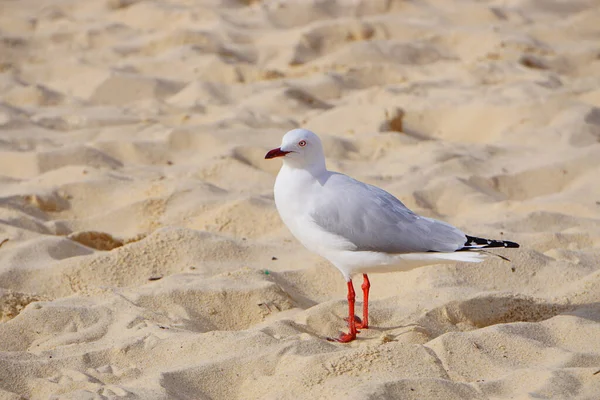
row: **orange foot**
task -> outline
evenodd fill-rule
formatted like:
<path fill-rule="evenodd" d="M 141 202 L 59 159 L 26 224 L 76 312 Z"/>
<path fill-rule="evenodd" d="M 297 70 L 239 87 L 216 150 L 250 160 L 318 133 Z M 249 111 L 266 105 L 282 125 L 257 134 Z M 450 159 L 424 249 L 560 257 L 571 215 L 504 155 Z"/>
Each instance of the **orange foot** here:
<path fill-rule="evenodd" d="M 339 338 L 332 338 L 328 337 L 327 340 L 329 341 L 333 341 L 341 343 L 347 343 L 352 341 L 356 339 L 356 333 L 358 333 L 358 331 L 355 333 L 344 333 L 340 334 Z"/>

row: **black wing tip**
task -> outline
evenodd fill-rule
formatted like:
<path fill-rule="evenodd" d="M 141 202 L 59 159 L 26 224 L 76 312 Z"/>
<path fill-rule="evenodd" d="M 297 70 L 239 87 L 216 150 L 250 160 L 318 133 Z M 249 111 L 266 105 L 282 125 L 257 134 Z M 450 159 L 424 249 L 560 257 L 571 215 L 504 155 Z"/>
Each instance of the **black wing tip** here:
<path fill-rule="evenodd" d="M 466 240 L 463 246 L 460 250 L 472 250 L 490 248 L 519 248 L 520 246 L 518 243 L 510 241 L 506 241 L 487 239 L 466 235 Z"/>

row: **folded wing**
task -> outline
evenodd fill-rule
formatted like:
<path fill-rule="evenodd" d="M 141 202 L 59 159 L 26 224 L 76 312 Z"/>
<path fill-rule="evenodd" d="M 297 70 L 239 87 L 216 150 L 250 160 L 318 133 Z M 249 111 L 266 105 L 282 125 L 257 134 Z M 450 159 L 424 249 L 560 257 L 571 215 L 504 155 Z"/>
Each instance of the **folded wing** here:
<path fill-rule="evenodd" d="M 466 241 L 466 235 L 460 230 L 444 222 L 420 216 L 411 211 L 399 200 L 389 193 L 379 188 L 355 180 L 345 175 L 335 173 L 330 175 L 326 181 L 321 182 L 324 194 L 314 199 L 311 209 L 316 210 L 310 214 L 315 223 L 328 232 L 341 236 L 356 246 L 355 251 L 370 251 L 396 254 L 419 252 L 452 252 L 462 248 Z"/>

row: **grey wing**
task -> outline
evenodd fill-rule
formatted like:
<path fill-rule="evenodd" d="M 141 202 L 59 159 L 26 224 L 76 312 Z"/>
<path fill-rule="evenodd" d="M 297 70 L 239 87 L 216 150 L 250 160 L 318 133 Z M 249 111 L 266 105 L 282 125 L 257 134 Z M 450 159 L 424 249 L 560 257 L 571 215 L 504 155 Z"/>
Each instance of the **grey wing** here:
<path fill-rule="evenodd" d="M 356 251 L 372 251 L 390 253 L 402 253 L 436 251 L 443 252 L 452 252 L 463 247 L 467 236 L 458 229 L 444 222 L 420 216 L 411 211 L 399 200 L 389 193 L 379 188 L 355 180 L 342 174 L 334 174 L 323 184 L 324 194 L 315 201 L 311 208 L 316 210 L 310 214 L 315 223 L 327 231 L 343 237 L 356 246 Z"/>

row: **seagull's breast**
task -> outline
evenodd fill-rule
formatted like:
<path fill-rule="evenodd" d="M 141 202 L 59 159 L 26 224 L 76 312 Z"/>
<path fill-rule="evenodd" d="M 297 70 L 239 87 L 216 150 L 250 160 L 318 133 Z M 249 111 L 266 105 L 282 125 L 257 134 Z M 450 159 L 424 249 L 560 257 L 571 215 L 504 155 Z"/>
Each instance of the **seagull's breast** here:
<path fill-rule="evenodd" d="M 315 178 L 304 170 L 291 169 L 284 166 L 277 177 L 274 190 L 275 203 L 281 218 L 291 232 L 307 249 L 331 260 L 333 253 L 355 249 L 354 245 L 341 236 L 327 231 L 315 223 L 311 213 L 318 197 L 323 188 Z"/>

